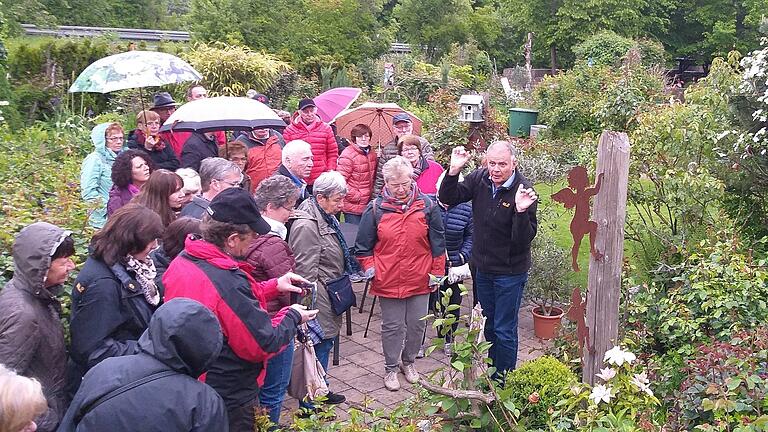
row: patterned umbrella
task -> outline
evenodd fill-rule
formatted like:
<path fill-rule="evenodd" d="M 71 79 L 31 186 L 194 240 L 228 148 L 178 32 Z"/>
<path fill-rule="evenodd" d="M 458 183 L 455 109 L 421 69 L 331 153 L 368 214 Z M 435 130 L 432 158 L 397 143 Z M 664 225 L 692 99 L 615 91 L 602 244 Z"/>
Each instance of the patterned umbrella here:
<path fill-rule="evenodd" d="M 190 81 L 198 81 L 203 78 L 193 67 L 179 58 L 170 54 L 150 51 L 129 51 L 100 59 L 90 65 L 82 72 L 71 86 L 68 92 L 82 92 L 105 93 L 132 88 L 153 87 Z"/>
<path fill-rule="evenodd" d="M 413 133 L 419 135 L 421 130 L 421 120 L 413 114 L 404 110 L 398 105 L 394 103 L 383 103 L 367 102 L 356 108 L 346 110 L 338 115 L 334 120 L 339 135 L 351 140 L 350 132 L 355 125 L 360 124 L 366 124 L 372 129 L 372 137 L 371 144 L 376 148 L 376 142 L 379 147 L 392 141 L 395 136 L 394 127 L 392 123 L 393 117 L 397 114 L 406 112 L 411 118 L 413 126 Z"/>
<path fill-rule="evenodd" d="M 187 102 L 176 110 L 165 122 L 159 131 L 185 131 L 208 132 L 223 130 L 248 130 L 259 127 L 284 127 L 285 123 L 272 109 L 260 102 L 246 97 L 213 97 Z"/>
<path fill-rule="evenodd" d="M 361 88 L 345 87 L 339 87 L 328 90 L 313 98 L 318 111 L 317 113 L 324 122 L 329 122 L 341 112 L 345 110 L 359 97 L 362 92 Z"/>

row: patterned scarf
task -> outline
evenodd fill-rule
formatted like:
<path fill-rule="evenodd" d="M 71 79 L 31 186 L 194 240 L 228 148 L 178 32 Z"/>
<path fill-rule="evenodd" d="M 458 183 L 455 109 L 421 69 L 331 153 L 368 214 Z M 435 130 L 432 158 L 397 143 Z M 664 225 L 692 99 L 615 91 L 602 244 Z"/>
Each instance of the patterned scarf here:
<path fill-rule="evenodd" d="M 310 197 L 310 199 L 320 212 L 321 215 L 327 224 L 333 229 L 342 249 L 345 261 L 344 270 L 345 274 L 350 274 L 354 273 L 353 269 L 352 258 L 348 247 L 341 230 L 338 220 L 332 215 L 330 215 L 324 211 L 317 201 L 314 195 Z"/>
<path fill-rule="evenodd" d="M 382 196 L 383 200 L 395 206 L 400 207 L 404 211 L 408 209 L 419 195 L 420 191 L 416 183 L 413 181 L 411 186 L 412 190 L 411 195 L 405 199 L 400 200 L 395 197 L 391 195 L 386 186 L 382 190 Z"/>
<path fill-rule="evenodd" d="M 160 301 L 159 293 L 154 280 L 157 274 L 155 266 L 151 258 L 147 257 L 146 261 L 139 261 L 130 255 L 126 255 L 125 259 L 125 267 L 134 272 L 136 280 L 142 288 L 144 296 L 147 302 L 156 307 Z"/>
<path fill-rule="evenodd" d="M 413 173 L 412 177 L 415 181 L 420 176 L 422 172 L 429 168 L 429 165 L 426 159 L 422 156 L 418 160 L 417 164 L 413 169 Z"/>

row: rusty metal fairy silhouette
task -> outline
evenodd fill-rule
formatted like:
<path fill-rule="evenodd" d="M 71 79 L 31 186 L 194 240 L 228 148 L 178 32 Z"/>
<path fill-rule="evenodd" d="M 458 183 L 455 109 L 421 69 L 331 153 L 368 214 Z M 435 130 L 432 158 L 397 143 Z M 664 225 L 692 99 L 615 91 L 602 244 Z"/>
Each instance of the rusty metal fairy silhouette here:
<path fill-rule="evenodd" d="M 571 252 L 572 258 L 572 267 L 575 272 L 581 271 L 577 262 L 580 244 L 585 234 L 589 234 L 590 246 L 590 251 L 597 261 L 601 259 L 603 255 L 595 249 L 595 239 L 597 231 L 597 223 L 590 220 L 590 198 L 599 192 L 603 178 L 603 173 L 599 174 L 596 183 L 593 187 L 589 187 L 590 180 L 586 168 L 577 165 L 568 172 L 568 187 L 561 190 L 551 196 L 554 201 L 564 204 L 567 209 L 575 208 L 574 216 L 570 225 L 570 231 L 574 241 Z"/>
<path fill-rule="evenodd" d="M 593 350 L 589 342 L 589 330 L 586 324 L 585 318 L 586 310 L 586 302 L 582 297 L 581 292 L 579 287 L 575 287 L 572 292 L 571 297 L 571 303 L 568 311 L 567 316 L 571 321 L 575 322 L 577 327 L 576 331 L 579 348 L 579 354 L 581 358 L 583 355 L 585 345 L 589 351 L 594 351 Z"/>

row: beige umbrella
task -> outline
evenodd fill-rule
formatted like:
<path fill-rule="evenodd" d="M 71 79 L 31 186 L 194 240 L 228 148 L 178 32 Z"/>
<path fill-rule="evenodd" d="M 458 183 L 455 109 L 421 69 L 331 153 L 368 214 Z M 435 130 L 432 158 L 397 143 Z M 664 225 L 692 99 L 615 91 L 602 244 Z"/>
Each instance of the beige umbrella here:
<path fill-rule="evenodd" d="M 396 114 L 407 113 L 411 118 L 413 126 L 413 133 L 418 135 L 421 131 L 422 121 L 418 117 L 411 113 L 402 109 L 400 106 L 394 103 L 385 103 L 367 102 L 357 107 L 343 111 L 334 118 L 333 122 L 336 126 L 338 135 L 351 140 L 350 132 L 355 125 L 360 124 L 364 124 L 370 127 L 372 131 L 372 136 L 371 145 L 377 148 L 394 140 L 395 134 L 394 127 L 392 123 L 393 118 Z"/>

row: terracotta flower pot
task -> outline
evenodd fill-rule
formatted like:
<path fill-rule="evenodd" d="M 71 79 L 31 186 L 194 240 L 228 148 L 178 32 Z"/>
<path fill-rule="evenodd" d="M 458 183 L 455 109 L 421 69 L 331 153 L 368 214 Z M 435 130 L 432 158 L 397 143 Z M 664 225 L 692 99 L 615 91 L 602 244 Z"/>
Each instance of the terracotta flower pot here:
<path fill-rule="evenodd" d="M 545 315 L 541 314 L 541 307 L 536 307 L 532 309 L 535 336 L 544 339 L 551 339 L 555 337 L 561 324 L 561 319 L 565 312 L 560 308 L 556 307 L 552 307 L 552 311 L 553 315 Z"/>

